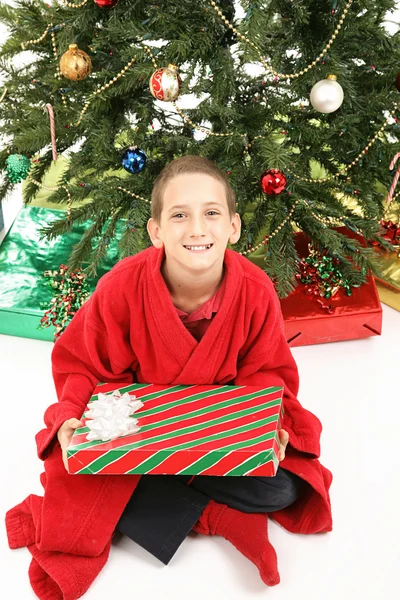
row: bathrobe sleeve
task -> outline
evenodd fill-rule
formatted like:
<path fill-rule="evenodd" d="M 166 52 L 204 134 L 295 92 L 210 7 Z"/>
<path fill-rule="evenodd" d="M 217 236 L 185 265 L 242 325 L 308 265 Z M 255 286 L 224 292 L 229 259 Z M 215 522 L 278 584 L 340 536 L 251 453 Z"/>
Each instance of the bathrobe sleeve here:
<path fill-rule="evenodd" d="M 37 452 L 40 459 L 45 460 L 55 441 L 58 429 L 67 419 L 74 418 L 80 419 L 96 386 L 100 382 L 132 383 L 134 379 L 133 371 L 129 369 L 135 359 L 129 340 L 129 308 L 123 294 L 119 294 L 107 284 L 107 276 L 104 276 L 93 294 L 77 312 L 60 337 L 55 343 L 52 353 L 52 371 L 58 402 L 49 406 L 44 415 L 45 428 L 36 435 Z"/>
<path fill-rule="evenodd" d="M 279 300 L 271 281 L 267 278 L 264 285 L 253 291 L 252 297 L 257 299 L 257 304 L 254 308 L 251 319 L 251 326 L 248 338 L 239 355 L 237 375 L 233 381 L 233 385 L 284 386 L 283 401 L 284 415 L 281 427 L 289 432 L 289 444 L 299 451 L 309 454 L 311 458 L 318 458 L 320 454 L 320 437 L 322 430 L 321 422 L 314 414 L 302 407 L 297 398 L 299 383 L 298 369 L 285 337 L 283 319 Z"/>

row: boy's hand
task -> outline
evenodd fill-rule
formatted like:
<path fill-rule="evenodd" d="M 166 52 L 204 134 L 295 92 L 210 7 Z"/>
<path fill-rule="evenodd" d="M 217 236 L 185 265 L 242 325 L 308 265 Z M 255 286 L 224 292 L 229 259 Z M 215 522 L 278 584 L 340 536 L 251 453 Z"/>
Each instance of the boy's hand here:
<path fill-rule="evenodd" d="M 75 418 L 71 418 L 64 422 L 62 426 L 58 429 L 57 435 L 62 451 L 62 457 L 65 468 L 68 473 L 67 449 L 73 434 L 76 428 L 84 426 L 82 422 Z"/>
<path fill-rule="evenodd" d="M 285 452 L 289 439 L 289 435 L 287 431 L 283 429 L 280 429 L 278 433 L 279 433 L 279 442 L 280 440 L 279 449 L 279 462 L 283 461 L 285 457 Z"/>

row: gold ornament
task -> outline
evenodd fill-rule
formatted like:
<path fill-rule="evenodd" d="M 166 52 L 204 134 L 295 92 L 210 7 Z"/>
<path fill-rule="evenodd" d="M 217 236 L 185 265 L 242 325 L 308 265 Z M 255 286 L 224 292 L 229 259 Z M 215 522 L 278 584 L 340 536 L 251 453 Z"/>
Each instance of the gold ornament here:
<path fill-rule="evenodd" d="M 75 81 L 80 81 L 85 79 L 92 72 L 92 65 L 91 60 L 88 54 L 78 48 L 77 44 L 69 44 L 69 50 L 62 55 L 60 62 L 60 69 L 65 78 Z"/>

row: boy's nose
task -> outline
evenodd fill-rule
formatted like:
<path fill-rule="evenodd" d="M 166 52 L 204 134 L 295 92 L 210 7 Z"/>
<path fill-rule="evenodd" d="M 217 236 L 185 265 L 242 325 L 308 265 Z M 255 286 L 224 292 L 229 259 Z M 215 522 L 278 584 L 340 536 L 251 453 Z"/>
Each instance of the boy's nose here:
<path fill-rule="evenodd" d="M 191 226 L 192 232 L 192 236 L 198 236 L 205 235 L 206 231 L 206 225 L 203 219 L 193 219 Z"/>

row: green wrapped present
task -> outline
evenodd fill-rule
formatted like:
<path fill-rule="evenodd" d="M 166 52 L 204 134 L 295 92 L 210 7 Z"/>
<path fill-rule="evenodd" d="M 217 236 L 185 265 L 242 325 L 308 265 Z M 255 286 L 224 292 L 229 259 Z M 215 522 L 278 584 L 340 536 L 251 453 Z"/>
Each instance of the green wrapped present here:
<path fill-rule="evenodd" d="M 44 271 L 58 270 L 61 264 L 66 264 L 74 246 L 81 238 L 86 229 L 91 225 L 91 221 L 74 225 L 72 231 L 53 240 L 41 239 L 40 230 L 59 218 L 66 212 L 59 210 L 24 206 L 15 220 L 0 248 L 0 334 L 4 334 L 49 341 L 54 341 L 54 327 L 38 328 L 44 313 L 43 306 L 49 306 L 53 295 L 52 289 L 43 282 Z M 112 268 L 118 259 L 117 243 L 119 235 L 116 239 L 110 242 L 106 259 L 99 270 L 97 278 L 88 278 L 88 287 L 92 293 L 101 276 Z"/>

